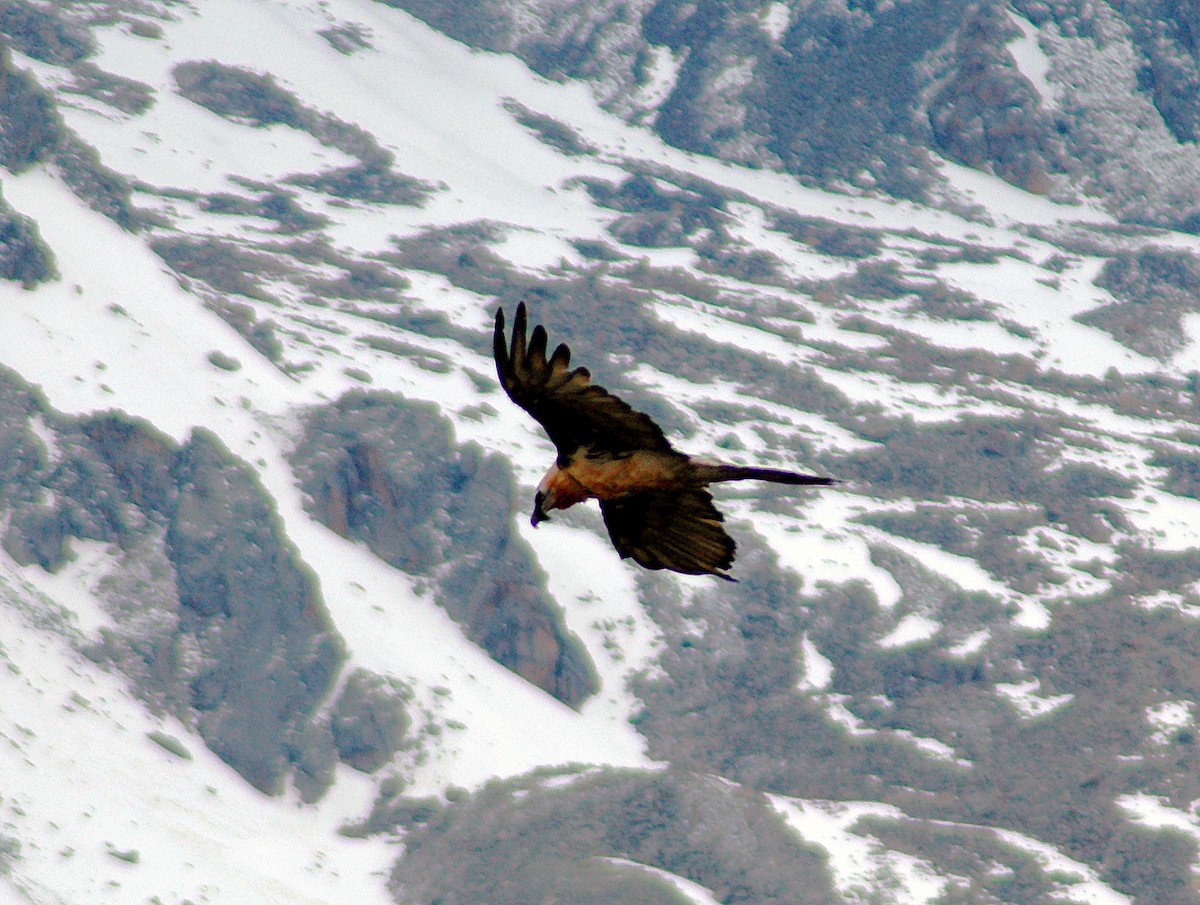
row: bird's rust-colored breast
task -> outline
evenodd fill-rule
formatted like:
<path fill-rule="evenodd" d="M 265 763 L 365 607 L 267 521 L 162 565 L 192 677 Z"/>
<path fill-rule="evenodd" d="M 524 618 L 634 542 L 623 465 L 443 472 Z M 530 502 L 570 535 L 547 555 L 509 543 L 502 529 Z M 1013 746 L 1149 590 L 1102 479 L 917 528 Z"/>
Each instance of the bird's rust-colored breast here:
<path fill-rule="evenodd" d="M 575 456 L 567 467 L 559 472 L 559 479 L 568 479 L 582 487 L 590 497 L 606 500 L 643 492 L 675 488 L 686 485 L 687 459 L 679 455 L 642 450 L 628 456 L 591 458 L 586 455 Z"/>

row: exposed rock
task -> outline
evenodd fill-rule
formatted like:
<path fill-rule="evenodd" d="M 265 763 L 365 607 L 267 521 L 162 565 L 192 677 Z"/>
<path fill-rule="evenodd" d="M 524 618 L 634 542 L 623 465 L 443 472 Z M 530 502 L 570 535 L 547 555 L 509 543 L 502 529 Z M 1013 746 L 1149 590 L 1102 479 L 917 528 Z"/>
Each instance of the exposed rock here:
<path fill-rule="evenodd" d="M 168 554 L 175 566 L 181 606 L 180 628 L 195 639 L 201 659 L 208 663 L 190 682 L 193 706 L 199 713 L 198 728 L 212 749 L 259 788 L 275 792 L 286 769 L 293 732 L 307 721 L 332 684 L 342 660 L 342 646 L 319 599 L 313 579 L 284 538 L 274 509 L 249 467 L 233 458 L 214 436 L 198 429 L 176 459 L 174 474 L 179 499 L 166 536 Z"/>
<path fill-rule="evenodd" d="M 646 79 L 647 51 L 639 23 L 646 10 L 654 5 L 654 0 L 600 0 L 585 5 L 567 0 L 542 0 L 534 4 L 492 0 L 466 3 L 444 2 L 440 0 L 381 0 L 388 5 L 402 8 L 464 43 L 496 52 L 513 52 L 526 61 L 537 73 L 550 78 L 581 78 L 590 81 L 605 104 L 635 116 L 648 111 L 638 95 Z"/>
<path fill-rule="evenodd" d="M 330 731 L 339 759 L 344 763 L 364 772 L 372 772 L 383 766 L 400 747 L 410 723 L 404 704 L 405 688 L 393 680 L 388 680 L 359 668 L 349 676 L 330 719 Z"/>
<path fill-rule="evenodd" d="M 319 747 L 320 733 L 312 734 L 317 708 L 332 688 L 343 659 L 342 645 L 324 608 L 313 579 L 286 538 L 273 505 L 251 468 L 231 455 L 213 434 L 198 429 L 182 447 L 144 423 L 115 414 L 73 420 L 55 413 L 15 376 L 0 373 L 1 513 L 7 523 L 3 546 L 15 559 L 54 571 L 72 558 L 71 540 L 94 540 L 113 545 L 114 566 L 95 589 L 118 623 L 88 649 L 89 656 L 126 672 L 143 698 L 194 726 L 210 748 L 259 789 L 276 794 L 294 762 L 314 760 L 304 743 Z M 385 739 L 392 744 L 405 727 L 392 722 Z M 34 419 L 41 419 L 40 435 L 31 430 Z"/>
<path fill-rule="evenodd" d="M 84 61 L 72 66 L 73 84 L 66 90 L 96 99 L 127 115 L 139 115 L 146 112 L 154 104 L 154 90 L 145 84 L 101 69 L 91 62 Z"/>
<path fill-rule="evenodd" d="M 437 187 L 427 182 L 392 171 L 393 154 L 362 128 L 306 106 L 295 94 L 279 85 L 272 76 L 212 61 L 190 61 L 176 66 L 172 72 L 181 95 L 218 115 L 236 122 L 257 126 L 284 125 L 309 133 L 318 141 L 357 159 L 357 164 L 314 175 L 297 175 L 290 178 L 290 182 L 343 198 L 419 206 Z"/>
<path fill-rule="evenodd" d="M 389 886 L 399 903 L 438 902 L 455 905 L 486 901 L 490 903 L 568 902 L 589 905 L 665 905 L 682 901 L 678 888 L 657 873 L 667 871 L 710 890 L 714 901 L 822 905 L 839 901 L 827 878 L 822 856 L 782 825 L 767 800 L 719 778 L 672 768 L 658 773 L 602 769 L 578 775 L 531 776 L 492 782 L 470 797 L 415 820 L 402 801 L 378 809 L 377 820 L 389 815 L 406 833 L 406 857 L 398 861 Z"/>
<path fill-rule="evenodd" d="M 171 469 L 178 450 L 172 441 L 143 422 L 136 422 L 116 413 L 92 417 L 81 426 L 83 432 L 112 471 L 124 493 L 132 503 L 143 510 L 155 512 L 165 517 L 174 511 L 177 489 L 171 478 Z"/>
<path fill-rule="evenodd" d="M 212 62 L 191 61 L 177 65 L 172 72 L 182 96 L 221 116 L 259 126 L 281 124 L 303 129 L 308 118 L 307 113 L 292 93 L 278 86 L 274 78 L 243 69 Z"/>
<path fill-rule="evenodd" d="M 39 283 L 54 279 L 57 275 L 53 253 L 41 238 L 36 223 L 29 218 L 15 212 L 0 198 L 0 278 L 20 283 L 25 289 L 31 289 Z"/>
<path fill-rule="evenodd" d="M 1187 251 L 1170 250 L 1163 248 L 1116 255 L 1106 263 L 1096 282 L 1115 296 L 1116 302 L 1082 313 L 1076 320 L 1103 329 L 1124 345 L 1142 354 L 1164 360 L 1187 346 L 1189 339 L 1182 318 L 1195 310 L 1196 299 L 1200 289 L 1200 258 Z"/>
<path fill-rule="evenodd" d="M 17 0 L 11 0 L 0 7 L 0 33 L 24 54 L 42 62 L 59 65 L 74 63 L 92 52 L 94 45 L 90 34 L 65 18 L 53 5 L 44 7 Z"/>
<path fill-rule="evenodd" d="M 448 422 L 432 405 L 408 401 L 390 394 L 353 391 L 333 405 L 313 411 L 306 421 L 304 438 L 292 455 L 292 462 L 314 515 L 339 534 L 364 541 L 383 560 L 410 573 L 434 578 L 438 601 L 495 660 L 571 706 L 576 706 L 597 688 L 592 668 L 581 644 L 565 629 L 531 552 L 512 526 L 515 485 L 506 461 L 472 444 L 457 445 Z"/>
<path fill-rule="evenodd" d="M 298 734 L 294 742 L 295 771 L 292 778 L 293 784 L 302 800 L 309 803 L 318 801 L 333 784 L 338 757 L 327 723 L 309 723 Z"/>
<path fill-rule="evenodd" d="M 0 165 L 16 174 L 48 158 L 62 139 L 65 128 L 51 98 L 28 73 L 15 67 L 8 46 L 0 46 Z"/>
<path fill-rule="evenodd" d="M 766 10 L 785 4 L 680 0 L 611 0 L 586 6 L 566 0 L 457 2 L 386 0 L 473 47 L 515 54 L 544 77 L 586 80 L 603 107 L 630 120 L 648 122 L 671 145 L 753 166 L 783 169 L 809 182 L 930 198 L 943 180 L 929 150 L 996 175 L 1028 191 L 1068 199 L 1094 194 L 1121 220 L 1197 230 L 1200 159 L 1194 142 L 1200 131 L 1200 20 L 1192 3 L 1120 0 L 1096 3 L 980 0 L 955 6 L 932 0 L 872 4 L 817 0 L 790 9 L 773 27 L 765 27 Z M 1010 51 L 1017 14 L 1031 23 L 1047 62 L 1046 85 L 1033 85 Z"/>
<path fill-rule="evenodd" d="M 1067 169 L 1065 147 L 1051 116 L 1042 107 L 1038 93 L 1018 69 L 1005 45 L 1019 34 L 1006 11 L 988 2 L 973 6 L 943 52 L 933 55 L 928 117 L 935 144 L 944 154 L 970 167 L 990 171 L 1009 182 L 1035 194 L 1048 194 L 1054 185 L 1053 174 L 1061 178 Z"/>

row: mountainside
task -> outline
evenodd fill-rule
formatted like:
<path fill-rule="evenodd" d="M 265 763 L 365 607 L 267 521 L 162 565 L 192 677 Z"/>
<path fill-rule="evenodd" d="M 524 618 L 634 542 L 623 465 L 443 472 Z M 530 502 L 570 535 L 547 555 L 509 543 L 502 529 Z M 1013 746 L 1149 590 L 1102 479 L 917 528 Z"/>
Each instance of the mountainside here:
<path fill-rule="evenodd" d="M 228 0 L 46 3 L 0 2 L 0 904 L 101 902 L 698 903 L 1193 903 L 1200 892 L 1200 305 L 1200 18 L 1174 2 L 830 2 Z M 739 549 L 731 583 L 642 570 L 616 556 L 594 504 L 530 527 L 533 492 L 554 447 L 498 387 L 490 351 L 494 312 L 521 302 L 606 387 L 654 417 L 681 449 L 704 456 L 838 476 L 831 490 L 727 484 L 714 492 Z"/>

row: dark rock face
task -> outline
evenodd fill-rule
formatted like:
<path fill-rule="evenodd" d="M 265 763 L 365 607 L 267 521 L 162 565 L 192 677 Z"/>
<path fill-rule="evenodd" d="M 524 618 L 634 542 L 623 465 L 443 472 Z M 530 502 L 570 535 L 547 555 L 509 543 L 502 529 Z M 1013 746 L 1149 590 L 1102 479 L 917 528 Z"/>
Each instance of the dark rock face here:
<path fill-rule="evenodd" d="M 1200 289 L 1200 263 L 1188 252 L 1148 249 L 1133 253 L 1115 255 L 1106 263 L 1095 283 L 1115 296 L 1116 302 L 1082 313 L 1077 320 L 1104 330 L 1124 345 L 1142 354 L 1165 360 L 1186 346 L 1188 340 L 1182 317 L 1195 309 L 1195 300 Z"/>
<path fill-rule="evenodd" d="M 398 861 L 389 884 L 397 902 L 455 905 L 485 901 L 497 905 L 536 902 L 567 902 L 589 905 L 665 905 L 683 901 L 677 888 L 643 866 L 669 871 L 707 888 L 716 901 L 816 905 L 840 901 L 828 880 L 821 853 L 803 843 L 782 824 L 765 798 L 717 778 L 673 768 L 651 773 L 601 769 L 577 776 L 530 776 L 490 783 L 468 798 L 431 814 L 423 801 L 400 801 L 389 810 L 396 827 L 406 829 L 406 857 Z"/>
<path fill-rule="evenodd" d="M 94 47 L 90 34 L 50 11 L 22 3 L 7 3 L 0 10 L 0 33 L 24 54 L 43 62 L 59 65 L 69 65 L 78 61 L 92 52 Z"/>
<path fill-rule="evenodd" d="M 20 173 L 37 164 L 52 164 L 72 191 L 93 209 L 112 219 L 125 229 L 135 230 L 149 222 L 131 203 L 132 185 L 102 164 L 96 151 L 84 143 L 65 125 L 52 97 L 31 75 L 15 66 L 7 46 L 0 45 L 0 165 L 14 173 Z M 19 277 L 27 282 L 40 270 L 46 272 L 37 279 L 45 279 L 52 270 L 48 263 L 36 267 L 28 263 L 22 266 L 33 273 Z M 23 229 L 26 246 L 30 244 L 30 225 Z"/>
<path fill-rule="evenodd" d="M 198 729 L 214 751 L 260 788 L 273 791 L 287 767 L 292 734 L 310 717 L 335 680 L 343 650 L 317 594 L 315 583 L 286 541 L 272 507 L 248 466 L 232 458 L 212 434 L 198 430 L 179 452 L 173 472 L 177 500 L 166 533 L 166 550 L 175 570 L 180 603 L 180 630 L 194 637 L 206 662 L 189 681 L 192 706 L 199 712 Z M 204 656 L 212 645 L 217 656 Z"/>
<path fill-rule="evenodd" d="M 934 68 L 934 83 L 939 86 L 930 99 L 927 117 L 937 149 L 951 158 L 970 167 L 992 172 L 1011 183 L 1036 194 L 1047 194 L 1052 186 L 1052 175 L 1067 172 L 1067 150 L 1051 116 L 1043 109 L 1037 92 L 1017 67 L 1005 45 L 1020 34 L 1003 9 L 993 4 L 981 4 L 971 8 Z"/>
<path fill-rule="evenodd" d="M 17 282 L 27 289 L 57 276 L 53 254 L 41 239 L 39 232 L 33 221 L 13 211 L 0 198 L 0 278 Z"/>
<path fill-rule="evenodd" d="M 3 546 L 17 561 L 54 571 L 70 560 L 72 539 L 112 543 L 119 564 L 98 591 L 111 605 L 118 624 L 87 652 L 127 673 L 145 699 L 194 726 L 210 747 L 257 788 L 276 794 L 294 762 L 302 760 L 318 707 L 332 689 L 344 657 L 342 644 L 326 613 L 315 582 L 286 537 L 273 506 L 250 467 L 232 456 L 211 433 L 198 429 L 182 448 L 144 423 L 115 414 L 76 420 L 57 415 L 14 375 L 0 373 L 0 451 L 4 452 L 0 508 L 8 520 Z M 373 764 L 394 751 L 406 723 L 393 719 L 386 737 L 375 745 Z M 360 709 L 369 716 L 380 707 L 358 695 L 338 704 L 343 720 L 353 723 Z M 37 417 L 55 447 L 49 450 L 30 427 Z"/>
<path fill-rule="evenodd" d="M 380 558 L 405 571 L 436 579 L 437 600 L 496 661 L 573 707 L 597 689 L 592 667 L 580 643 L 566 631 L 542 581 L 532 554 L 512 527 L 515 487 L 511 473 L 501 457 L 485 454 L 476 444 L 456 445 L 448 422 L 432 405 L 407 401 L 389 394 L 352 392 L 333 405 L 313 412 L 306 421 L 304 437 L 291 459 L 314 515 L 341 535 L 364 541 Z"/>
<path fill-rule="evenodd" d="M 102 459 L 106 462 L 125 496 L 141 510 L 155 512 L 165 517 L 171 513 L 176 497 L 176 488 L 170 476 L 176 451 L 173 443 L 142 424 L 133 422 L 120 415 L 113 414 L 92 418 L 82 426 L 83 432 Z"/>
<path fill-rule="evenodd" d="M 349 676 L 330 719 L 330 730 L 339 760 L 363 772 L 372 772 L 385 764 L 401 745 L 410 723 L 404 704 L 404 689 L 393 681 L 389 681 L 360 668 Z"/>
<path fill-rule="evenodd" d="M 991 173 L 1028 191 L 1058 197 L 1100 196 L 1120 219 L 1196 231 L 1195 143 L 1200 131 L 1200 19 L 1195 4 L 1166 0 L 1112 0 L 1106 3 L 977 0 L 956 4 L 917 0 L 900 3 L 850 3 L 828 0 L 783 4 L 721 0 L 605 0 L 593 4 L 546 0 L 535 7 L 506 0 L 386 0 L 472 47 L 515 54 L 543 77 L 586 80 L 605 108 L 632 121 L 647 123 L 674 146 L 741 164 L 786 170 L 802 180 L 840 189 L 852 187 L 929 200 L 945 185 L 936 163 L 939 155 Z M 1014 57 L 1013 42 L 1021 37 L 1015 15 L 1038 27 L 1039 51 L 1052 60 L 1047 98 Z M 1114 42 L 1128 49 L 1119 64 L 1110 51 Z M 1132 116 L 1142 125 L 1126 129 Z"/>
<path fill-rule="evenodd" d="M 47 159 L 62 139 L 63 125 L 51 99 L 37 84 L 31 76 L 13 65 L 11 54 L 7 47 L 0 47 L 0 124 L 0 163 L 14 173 L 19 173 L 31 166 Z"/>
<path fill-rule="evenodd" d="M 1142 71 L 1138 74 L 1139 87 L 1150 95 L 1165 124 L 1178 141 L 1194 143 L 1200 136 L 1200 12 L 1196 4 L 1174 0 L 1151 0 L 1147 2 L 1133 2 L 1129 0 L 1115 0 L 1110 4 L 1128 22 L 1144 59 Z"/>
<path fill-rule="evenodd" d="M 183 96 L 220 115 L 247 121 L 259 126 L 281 124 L 301 128 L 305 114 L 291 94 L 277 85 L 273 78 L 233 67 L 195 61 L 180 64 L 174 69 L 173 74 Z"/>

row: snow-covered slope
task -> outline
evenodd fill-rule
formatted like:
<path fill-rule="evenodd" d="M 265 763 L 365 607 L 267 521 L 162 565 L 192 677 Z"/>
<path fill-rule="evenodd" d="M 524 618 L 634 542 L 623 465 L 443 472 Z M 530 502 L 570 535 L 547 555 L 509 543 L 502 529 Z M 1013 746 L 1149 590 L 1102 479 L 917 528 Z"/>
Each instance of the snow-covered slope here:
<path fill-rule="evenodd" d="M 0 25 L 11 49 L 3 127 L 50 137 L 0 172 L 11 246 L 52 259 L 54 274 L 0 281 L 6 491 L 0 598 L 0 902 L 505 901 L 1185 902 L 1195 894 L 1200 583 L 1199 335 L 1192 300 L 1200 241 L 1193 234 L 1129 226 L 1113 193 L 1079 204 L 1058 202 L 933 155 L 940 183 L 925 202 L 801 185 L 792 175 L 686 152 L 616 114 L 640 108 L 580 83 L 547 81 L 515 57 L 469 49 L 398 9 L 365 0 L 207 0 L 202 5 L 113 4 L 100 11 L 17 4 Z M 593 510 L 531 529 L 527 508 L 553 447 L 496 386 L 490 352 L 493 312 L 521 298 L 601 381 L 656 417 L 689 453 L 835 473 L 847 483 L 822 494 L 739 486 L 717 494 L 739 548 L 735 585 L 643 572 L 616 557 Z M 1020 28 L 1012 53 L 1046 91 L 1074 38 L 1011 13 Z M 245 549 L 311 594 L 294 607 L 262 591 L 238 598 Z M 280 720 L 270 772 L 256 775 L 239 755 L 262 707 Z M 764 36 L 779 42 L 794 4 L 762 4 Z M 402 417 L 439 444 L 413 452 L 388 427 Z M 316 644 L 312 670 L 273 664 Z M 437 476 L 403 496 L 405 470 Z"/>

